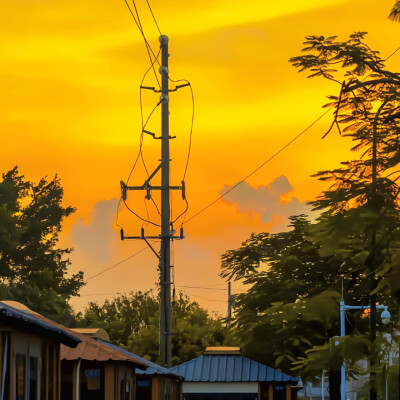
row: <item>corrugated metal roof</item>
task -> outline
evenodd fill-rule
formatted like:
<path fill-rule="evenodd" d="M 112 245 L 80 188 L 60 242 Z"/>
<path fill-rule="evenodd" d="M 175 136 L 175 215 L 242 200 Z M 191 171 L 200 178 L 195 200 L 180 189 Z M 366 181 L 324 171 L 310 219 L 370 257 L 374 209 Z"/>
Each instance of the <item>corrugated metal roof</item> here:
<path fill-rule="evenodd" d="M 75 335 L 81 339 L 81 343 L 77 347 L 73 349 L 65 346 L 61 346 L 60 355 L 61 360 L 76 360 L 80 359 L 98 361 L 119 361 L 132 363 L 136 366 L 143 369 L 149 367 L 149 362 L 131 353 L 128 353 L 118 347 L 102 341 L 93 339 L 93 338 L 74 332 Z"/>
<path fill-rule="evenodd" d="M 133 354 L 126 350 L 122 349 L 121 349 L 115 345 L 111 344 L 112 343 L 105 342 L 102 340 L 97 340 L 107 346 L 111 347 L 112 348 L 117 348 L 123 352 L 128 355 L 133 355 L 147 363 L 149 365 L 147 369 L 143 370 L 137 369 L 136 372 L 137 374 L 146 375 L 170 375 L 182 379 L 183 377 L 167 368 L 165 368 L 157 364 L 152 362 Z"/>
<path fill-rule="evenodd" d="M 184 377 L 186 382 L 294 382 L 298 382 L 299 379 L 290 376 L 272 368 L 240 355 L 203 355 L 199 357 L 171 368 L 172 371 Z"/>
<path fill-rule="evenodd" d="M 73 334 L 66 328 L 26 308 L 24 310 L 20 310 L 2 302 L 0 302 L 0 322 L 10 325 L 29 332 L 35 334 L 46 337 L 70 347 L 76 347 L 81 341 L 77 336 Z"/>

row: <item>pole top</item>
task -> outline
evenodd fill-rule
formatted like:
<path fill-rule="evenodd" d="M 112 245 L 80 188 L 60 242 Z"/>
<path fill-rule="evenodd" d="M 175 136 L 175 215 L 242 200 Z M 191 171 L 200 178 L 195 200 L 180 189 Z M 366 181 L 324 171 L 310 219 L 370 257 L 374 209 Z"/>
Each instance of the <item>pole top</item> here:
<path fill-rule="evenodd" d="M 169 40 L 168 36 L 164 35 L 161 35 L 159 38 L 160 43 L 163 44 L 167 44 Z"/>

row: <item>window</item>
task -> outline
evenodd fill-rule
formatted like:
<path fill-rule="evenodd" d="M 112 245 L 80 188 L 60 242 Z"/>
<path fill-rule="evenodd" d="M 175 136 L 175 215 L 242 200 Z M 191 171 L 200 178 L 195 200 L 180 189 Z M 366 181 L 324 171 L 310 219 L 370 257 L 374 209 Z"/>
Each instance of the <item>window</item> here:
<path fill-rule="evenodd" d="M 25 400 L 25 395 L 26 391 L 25 384 L 25 377 L 26 371 L 25 373 L 26 365 L 26 359 L 25 355 L 19 354 L 17 352 L 15 359 L 15 396 L 16 400 Z"/>
<path fill-rule="evenodd" d="M 29 360 L 29 370 L 30 372 L 29 377 L 29 400 L 38 400 L 38 358 L 34 357 L 30 357 Z"/>
<path fill-rule="evenodd" d="M 120 400 L 130 400 L 131 396 L 131 389 L 130 380 L 123 379 L 120 383 Z"/>
<path fill-rule="evenodd" d="M 9 393 L 10 387 L 9 383 L 10 375 L 10 332 L 6 331 L 0 331 L 0 369 L 1 373 L 0 378 L 0 387 L 3 395 L 6 400 L 10 397 Z"/>

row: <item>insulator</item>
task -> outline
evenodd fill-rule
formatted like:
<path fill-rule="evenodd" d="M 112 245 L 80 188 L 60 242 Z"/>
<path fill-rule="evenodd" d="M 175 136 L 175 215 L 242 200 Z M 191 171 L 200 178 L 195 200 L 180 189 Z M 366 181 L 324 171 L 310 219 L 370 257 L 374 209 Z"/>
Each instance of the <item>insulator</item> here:
<path fill-rule="evenodd" d="M 122 181 L 120 181 L 121 191 L 121 196 L 124 201 L 126 200 L 127 196 L 127 188 L 126 184 Z"/>
<path fill-rule="evenodd" d="M 145 237 L 144 229 L 142 226 L 141 231 L 141 236 L 143 240 Z"/>
<path fill-rule="evenodd" d="M 182 199 L 185 200 L 186 200 L 186 190 L 185 181 L 183 180 L 181 181 L 182 185 Z"/>
<path fill-rule="evenodd" d="M 120 236 L 122 241 L 123 241 L 125 237 L 124 236 L 124 231 L 121 227 L 120 232 Z"/>

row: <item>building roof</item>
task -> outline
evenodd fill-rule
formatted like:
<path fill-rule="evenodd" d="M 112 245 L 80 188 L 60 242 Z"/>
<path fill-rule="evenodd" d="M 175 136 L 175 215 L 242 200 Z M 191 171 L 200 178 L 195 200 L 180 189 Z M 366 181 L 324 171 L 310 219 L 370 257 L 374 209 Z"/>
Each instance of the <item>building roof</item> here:
<path fill-rule="evenodd" d="M 31 333 L 51 339 L 66 346 L 75 347 L 82 341 L 66 328 L 30 310 L 25 306 L 19 303 L 5 301 L 0 303 L 0 323 L 9 325 Z"/>
<path fill-rule="evenodd" d="M 0 302 L 0 322 L 11 326 L 15 326 L 31 333 L 51 338 L 61 344 L 60 349 L 60 356 L 61 360 L 76 360 L 80 359 L 96 361 L 118 361 L 131 363 L 138 368 L 145 369 L 151 366 L 149 362 L 131 353 L 128 353 L 116 346 L 109 345 L 108 343 L 96 340 L 91 337 L 65 327 L 37 313 L 32 311 L 21 303 L 13 302 Z M 92 330 L 97 332 L 99 330 Z"/>
<path fill-rule="evenodd" d="M 171 371 L 183 376 L 186 382 L 290 382 L 297 383 L 299 379 L 290 376 L 272 368 L 240 355 L 205 355 L 199 357 L 171 368 Z"/>
<path fill-rule="evenodd" d="M 84 335 L 90 337 L 97 339 L 101 339 L 107 342 L 110 341 L 109 335 L 108 334 L 104 329 L 100 328 L 72 328 L 71 331 L 76 332 Z"/>
<path fill-rule="evenodd" d="M 171 369 L 165 368 L 155 363 L 142 358 L 136 355 L 134 356 L 142 360 L 148 364 L 148 368 L 143 370 L 142 369 L 138 369 L 137 368 L 136 373 L 140 375 L 169 375 L 180 379 L 184 378 L 180 375 L 176 373 L 171 371 Z M 104 343 L 103 344 L 112 348 L 119 348 L 116 346 L 110 343 L 105 342 L 101 340 L 98 341 L 102 343 Z M 120 349 L 123 352 L 128 355 L 133 355 L 133 354 L 126 350 L 122 349 Z"/>
<path fill-rule="evenodd" d="M 74 331 L 74 334 L 81 339 L 81 343 L 77 347 L 73 349 L 65 346 L 61 346 L 60 355 L 61 360 L 76 360 L 80 359 L 103 362 L 106 361 L 118 361 L 131 363 L 141 369 L 149 368 L 149 362 L 136 355 L 129 353 L 118 347 L 110 344 L 101 340 L 97 340 Z"/>

